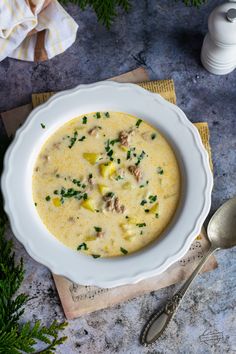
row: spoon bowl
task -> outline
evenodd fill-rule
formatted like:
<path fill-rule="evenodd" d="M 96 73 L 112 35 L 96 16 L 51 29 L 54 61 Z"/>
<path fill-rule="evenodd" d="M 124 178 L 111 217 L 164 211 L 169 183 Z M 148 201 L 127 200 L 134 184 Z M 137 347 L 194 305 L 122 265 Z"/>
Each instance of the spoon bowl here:
<path fill-rule="evenodd" d="M 230 248 L 236 245 L 236 196 L 223 204 L 215 213 L 212 217 L 208 225 L 207 230 L 208 237 L 210 240 L 213 248 L 218 249 L 225 249 Z"/>

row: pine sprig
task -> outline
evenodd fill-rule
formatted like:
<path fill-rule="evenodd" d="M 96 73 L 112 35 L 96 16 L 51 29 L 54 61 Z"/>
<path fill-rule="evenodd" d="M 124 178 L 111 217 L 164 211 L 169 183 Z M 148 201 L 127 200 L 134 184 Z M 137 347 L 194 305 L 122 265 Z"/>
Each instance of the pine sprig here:
<path fill-rule="evenodd" d="M 23 280 L 24 276 L 23 259 L 17 265 L 15 261 L 15 256 L 12 250 L 12 241 L 9 241 L 4 238 L 6 219 L 5 217 L 0 217 L 0 353 L 9 354 L 35 353 L 34 345 L 40 342 L 46 344 L 46 348 L 36 353 L 49 354 L 54 353 L 57 346 L 63 343 L 67 338 L 63 336 L 59 337 L 59 332 L 63 330 L 67 324 L 66 322 L 60 323 L 54 320 L 49 327 L 41 325 L 40 321 L 37 321 L 32 325 L 29 321 L 22 325 L 19 325 L 18 321 L 24 312 L 24 306 L 29 299 L 28 295 L 24 294 L 15 295 Z"/>
<path fill-rule="evenodd" d="M 95 12 L 97 16 L 99 22 L 106 26 L 109 29 L 114 19 L 117 15 L 117 8 L 121 7 L 120 8 L 127 12 L 130 8 L 131 7 L 130 0 L 59 0 L 62 4 L 66 4 L 69 2 L 78 5 L 83 11 L 87 7 L 91 7 Z"/>
<path fill-rule="evenodd" d="M 131 7 L 131 0 L 59 0 L 59 2 L 63 4 L 72 3 L 79 6 L 83 11 L 87 7 L 91 7 L 95 12 L 97 16 L 99 22 L 106 26 L 109 30 L 114 19 L 117 15 L 117 8 L 121 8 L 128 13 Z M 183 3 L 188 6 L 193 6 L 198 7 L 208 0 L 182 0 Z"/>

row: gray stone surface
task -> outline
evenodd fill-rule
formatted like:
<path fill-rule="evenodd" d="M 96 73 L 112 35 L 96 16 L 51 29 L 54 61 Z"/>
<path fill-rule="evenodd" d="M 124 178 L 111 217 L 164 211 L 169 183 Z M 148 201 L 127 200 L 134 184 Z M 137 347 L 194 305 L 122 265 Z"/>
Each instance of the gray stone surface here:
<path fill-rule="evenodd" d="M 66 6 L 69 12 L 80 25 L 76 43 L 64 53 L 50 61 L 38 64 L 7 59 L 0 63 L 0 112 L 29 102 L 32 92 L 68 89 L 80 83 L 87 83 L 111 77 L 143 65 L 148 71 L 152 79 L 174 78 L 178 104 L 185 112 L 191 121 L 208 121 L 210 128 L 214 167 L 215 184 L 212 197 L 212 214 L 222 202 L 236 194 L 235 180 L 236 174 L 235 152 L 236 144 L 236 72 L 221 77 L 209 74 L 200 65 L 199 57 L 203 36 L 206 31 L 207 18 L 210 12 L 220 1 L 211 0 L 199 10 L 185 7 L 182 3 L 169 0 L 158 1 L 154 0 L 139 1 L 135 0 L 131 12 L 127 15 L 121 13 L 109 32 L 96 22 L 95 15 L 89 10 L 82 12 L 74 5 Z M 236 249 L 217 253 L 218 269 L 198 277 L 165 335 L 153 348 L 145 349 L 139 345 L 138 338 L 141 328 L 151 313 L 178 289 L 178 285 L 134 299 L 113 308 L 101 311 L 70 321 L 69 326 L 65 331 L 69 338 L 66 344 L 59 349 L 57 353 L 153 353 L 236 353 Z M 25 311 L 25 318 L 32 319 L 39 318 L 48 324 L 53 318 L 63 319 L 63 314 L 50 273 L 47 269 L 31 259 L 16 241 L 17 256 L 24 256 L 26 276 L 22 289 L 32 297 Z M 7 142 L 2 126 L 0 126 L 0 147 L 3 152 Z"/>

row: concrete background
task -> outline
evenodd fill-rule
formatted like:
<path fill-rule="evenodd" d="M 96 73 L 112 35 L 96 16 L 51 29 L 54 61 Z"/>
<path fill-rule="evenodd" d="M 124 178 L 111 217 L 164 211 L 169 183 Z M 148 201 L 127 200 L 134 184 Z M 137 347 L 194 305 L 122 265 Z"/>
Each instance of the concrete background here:
<path fill-rule="evenodd" d="M 222 1 L 211 0 L 199 9 L 185 7 L 181 2 L 169 0 L 158 1 L 154 0 L 139 1 L 134 0 L 131 11 L 127 14 L 121 12 L 109 32 L 98 23 L 94 14 L 90 9 L 83 12 L 74 5 L 67 5 L 67 10 L 79 24 L 77 39 L 73 46 L 64 53 L 45 63 L 28 63 L 10 59 L 6 59 L 0 63 L 0 112 L 28 103 L 32 92 L 55 91 L 71 88 L 78 84 L 92 82 L 120 74 L 143 65 L 148 71 L 151 79 L 159 79 L 174 78 L 177 96 L 177 103 L 185 112 L 191 121 L 208 121 L 211 133 L 211 143 L 213 156 L 215 185 L 212 196 L 212 207 L 211 214 L 226 200 L 236 194 L 235 180 L 236 174 L 236 71 L 223 77 L 211 75 L 202 68 L 199 58 L 203 37 L 207 29 L 207 19 L 211 10 Z M 138 338 L 141 329 L 150 314 L 178 289 L 179 284 L 135 299 L 107 310 L 103 310 L 70 322 L 65 332 L 70 337 L 64 346 L 58 349 L 57 353 L 163 353 L 167 354 L 172 353 L 236 353 L 236 249 L 218 252 L 217 257 L 219 264 L 218 269 L 198 277 L 166 333 L 160 341 L 151 348 L 145 349 L 139 345 Z M 23 255 L 27 275 L 21 290 L 29 293 L 32 298 L 25 310 L 25 319 L 41 318 L 47 324 L 54 318 L 63 319 L 63 314 L 50 273 L 47 269 L 31 259 L 16 241 L 17 256 Z M 8 142 L 1 124 L 0 124 L 0 149 L 2 155 Z"/>

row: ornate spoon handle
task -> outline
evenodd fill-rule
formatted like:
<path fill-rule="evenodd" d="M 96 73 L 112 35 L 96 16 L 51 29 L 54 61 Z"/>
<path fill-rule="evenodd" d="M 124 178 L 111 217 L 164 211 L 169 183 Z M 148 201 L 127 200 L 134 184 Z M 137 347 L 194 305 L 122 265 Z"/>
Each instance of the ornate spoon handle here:
<path fill-rule="evenodd" d="M 172 298 L 168 300 L 166 304 L 160 311 L 153 314 L 146 324 L 141 335 L 140 340 L 142 344 L 146 346 L 151 344 L 155 342 L 163 333 L 167 327 L 170 321 L 174 315 L 180 303 L 190 286 L 193 281 L 203 266 L 208 259 L 214 252 L 217 248 L 211 246 L 207 253 L 201 260 L 198 265 L 186 281 L 181 288 Z"/>

